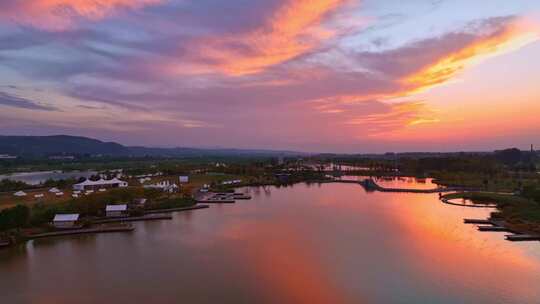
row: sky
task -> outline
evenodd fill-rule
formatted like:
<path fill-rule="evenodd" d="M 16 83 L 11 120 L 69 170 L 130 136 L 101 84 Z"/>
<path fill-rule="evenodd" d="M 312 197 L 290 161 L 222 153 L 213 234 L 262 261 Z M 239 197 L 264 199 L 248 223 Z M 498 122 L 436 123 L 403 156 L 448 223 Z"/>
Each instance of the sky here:
<path fill-rule="evenodd" d="M 418 151 L 481 151 L 512 147 L 527 149 L 532 144 L 540 146 L 540 2 L 536 0 L 497 0 L 485 1 L 451 0 L 47 0 L 1 0 L 0 5 L 0 135 L 81 135 L 128 145 L 281 149 L 314 152 L 364 153 Z"/>

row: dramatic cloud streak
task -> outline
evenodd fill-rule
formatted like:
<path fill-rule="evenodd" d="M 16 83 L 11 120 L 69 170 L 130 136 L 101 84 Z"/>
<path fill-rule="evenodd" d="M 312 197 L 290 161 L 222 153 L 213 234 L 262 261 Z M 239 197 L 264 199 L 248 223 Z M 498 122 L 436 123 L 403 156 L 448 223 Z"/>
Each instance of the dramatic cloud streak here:
<path fill-rule="evenodd" d="M 331 30 L 324 29 L 322 25 L 325 19 L 348 1 L 344 0 L 287 0 L 264 23 L 261 27 L 251 30 L 246 33 L 204 38 L 193 42 L 199 44 L 197 51 L 200 60 L 224 73 L 232 75 L 241 75 L 259 72 L 268 67 L 293 59 L 312 50 L 334 34 Z"/>
<path fill-rule="evenodd" d="M 428 66 L 417 72 L 412 75 L 407 76 L 403 81 L 405 84 L 414 86 L 422 89 L 446 82 L 452 78 L 469 64 L 494 56 L 518 49 L 535 41 L 540 38 L 538 28 L 521 20 L 512 19 L 495 19 L 481 25 L 481 30 L 493 30 L 485 34 L 481 34 L 471 38 L 467 44 L 456 50 L 442 56 Z"/>
<path fill-rule="evenodd" d="M 46 111 L 53 111 L 58 110 L 52 106 L 39 103 L 23 98 L 16 96 L 11 95 L 0 91 L 0 106 L 5 106 L 23 109 L 35 110 Z"/>
<path fill-rule="evenodd" d="M 0 19 L 6 19 L 33 26 L 43 29 L 56 31 L 70 28 L 81 19 L 94 20 L 98 20 L 112 15 L 121 10 L 130 9 L 135 9 L 162 2 L 162 0 L 5 0 L 0 3 Z"/>

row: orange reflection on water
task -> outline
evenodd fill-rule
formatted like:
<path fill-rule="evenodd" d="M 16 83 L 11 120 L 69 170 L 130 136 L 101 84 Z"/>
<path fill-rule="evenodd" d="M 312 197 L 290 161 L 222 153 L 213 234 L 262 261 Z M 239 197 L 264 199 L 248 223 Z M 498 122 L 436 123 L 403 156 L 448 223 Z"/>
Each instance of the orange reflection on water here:
<path fill-rule="evenodd" d="M 404 241 L 408 246 L 407 251 L 415 257 L 409 260 L 411 266 L 436 278 L 441 276 L 462 277 L 460 281 L 463 285 L 457 287 L 472 286 L 497 293 L 497 289 L 502 283 L 506 285 L 505 292 L 511 291 L 515 295 L 531 297 L 539 295 L 538 290 L 529 284 L 523 284 L 524 279 L 533 281 L 537 280 L 540 272 L 540 262 L 517 244 L 505 241 L 500 233 L 479 232 L 474 225 L 463 224 L 462 219 L 468 216 L 474 218 L 487 218 L 487 211 L 473 208 L 448 206 L 441 207 L 440 203 L 434 195 L 409 195 L 405 196 L 389 195 L 390 202 L 396 210 L 391 213 L 392 219 L 403 234 Z"/>
<path fill-rule="evenodd" d="M 328 270 L 316 254 L 318 250 L 310 243 L 309 238 L 298 237 L 303 233 L 290 233 L 297 228 L 290 221 L 294 218 L 288 218 L 280 222 L 253 221 L 239 220 L 222 231 L 224 237 L 236 240 L 248 240 L 245 259 L 249 266 L 256 272 L 261 284 L 274 291 L 271 298 L 282 303 L 304 303 L 308 304 L 346 303 L 343 294 L 331 276 L 327 272 Z"/>

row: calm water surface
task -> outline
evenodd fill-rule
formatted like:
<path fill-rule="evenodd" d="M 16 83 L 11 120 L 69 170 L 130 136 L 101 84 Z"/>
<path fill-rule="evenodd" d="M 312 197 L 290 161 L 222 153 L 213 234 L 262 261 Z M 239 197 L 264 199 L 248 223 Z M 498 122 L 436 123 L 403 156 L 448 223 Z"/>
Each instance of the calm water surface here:
<path fill-rule="evenodd" d="M 10 174 L 0 175 L 0 180 L 6 179 L 14 181 L 19 181 L 24 182 L 30 185 L 37 185 L 46 181 L 50 179 L 57 180 L 85 177 L 86 178 L 90 177 L 98 173 L 95 171 L 75 171 L 71 172 L 49 171 L 38 171 L 36 172 L 32 172 L 14 173 Z"/>
<path fill-rule="evenodd" d="M 465 217 L 485 218 L 490 210 L 440 204 L 435 194 L 418 194 L 366 193 L 359 185 L 349 184 L 299 185 L 287 188 L 249 188 L 255 199 L 186 213 L 176 213 L 171 221 L 136 223 L 136 232 L 129 234 L 108 234 L 34 241 L 20 248 L 0 251 L 0 303 L 353 303 L 540 303 L 540 242 L 521 244 L 504 241 L 504 233 L 480 233 L 472 226 L 462 224 Z"/>

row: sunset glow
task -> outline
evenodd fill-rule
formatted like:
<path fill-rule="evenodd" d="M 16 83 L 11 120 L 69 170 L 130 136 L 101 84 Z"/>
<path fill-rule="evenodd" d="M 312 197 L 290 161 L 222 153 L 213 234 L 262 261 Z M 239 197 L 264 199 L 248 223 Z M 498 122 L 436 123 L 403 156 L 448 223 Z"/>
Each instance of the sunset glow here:
<path fill-rule="evenodd" d="M 265 148 L 309 151 L 358 152 L 474 150 L 490 150 L 511 146 L 523 148 L 538 144 L 540 92 L 537 88 L 540 75 L 540 5 L 530 1 L 496 1 L 488 6 L 458 1 L 418 1 L 400 6 L 373 0 L 278 0 L 249 2 L 233 1 L 125 0 L 9 0 L 0 2 L 0 126 L 6 134 L 29 135 L 67 134 L 88 136 L 128 144 L 162 146 L 222 146 L 244 148 Z M 507 135 L 504 141 L 499 140 L 501 132 Z"/>

